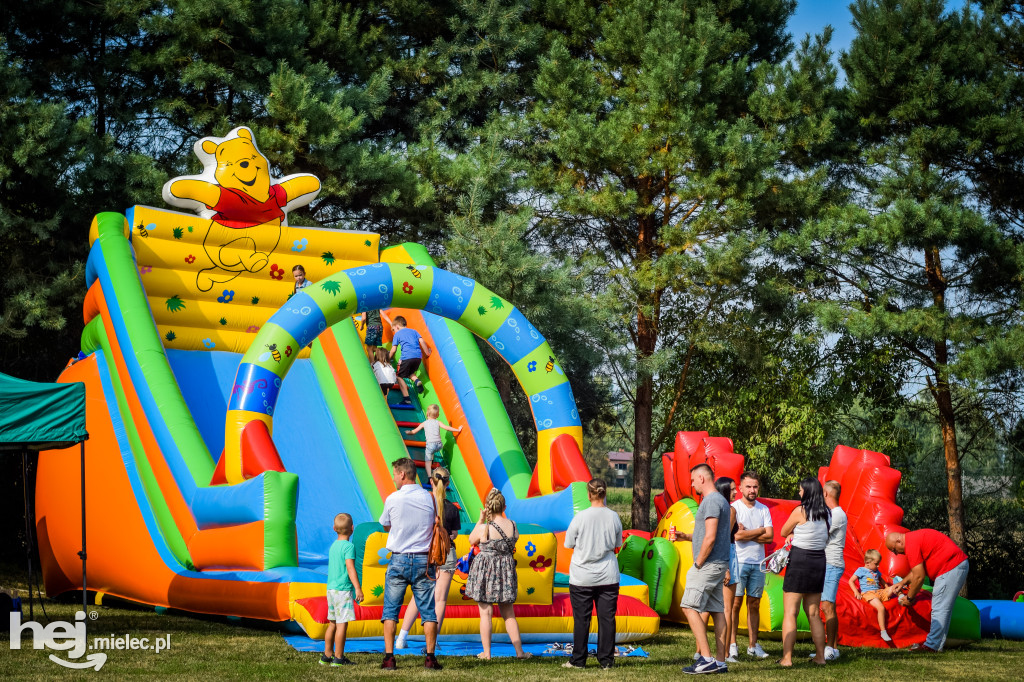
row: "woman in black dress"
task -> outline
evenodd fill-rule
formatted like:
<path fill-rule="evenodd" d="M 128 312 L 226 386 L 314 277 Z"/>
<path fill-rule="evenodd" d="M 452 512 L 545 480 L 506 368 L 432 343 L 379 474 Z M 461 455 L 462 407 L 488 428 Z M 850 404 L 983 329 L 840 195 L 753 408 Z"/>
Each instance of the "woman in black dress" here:
<path fill-rule="evenodd" d="M 824 587 L 825 571 L 825 547 L 828 541 L 830 514 L 825 504 L 822 486 L 818 480 L 809 478 L 801 481 L 799 492 L 802 504 L 795 508 L 781 530 L 783 538 L 793 537 L 792 549 L 783 584 L 784 600 L 784 615 L 782 627 L 783 647 L 783 656 L 778 663 L 785 667 L 792 667 L 797 625 L 797 619 L 801 602 L 807 616 L 817 655 L 811 661 L 816 664 L 825 665 L 824 647 L 825 643 L 824 627 L 819 614 L 820 595 Z"/>

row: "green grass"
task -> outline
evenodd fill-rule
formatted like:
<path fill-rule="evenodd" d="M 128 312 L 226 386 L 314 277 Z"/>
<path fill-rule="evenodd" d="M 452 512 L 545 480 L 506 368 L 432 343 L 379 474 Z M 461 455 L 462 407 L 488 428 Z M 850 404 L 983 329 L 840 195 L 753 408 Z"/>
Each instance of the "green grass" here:
<path fill-rule="evenodd" d="M 606 501 L 608 506 L 619 514 L 624 529 L 632 528 L 632 506 L 633 494 L 631 488 L 608 488 L 607 492 Z M 653 530 L 658 523 L 652 501 L 649 519 L 650 527 Z M 651 491 L 651 499 L 662 493 L 662 489 L 655 489 Z"/>
<path fill-rule="evenodd" d="M 114 633 L 151 638 L 171 634 L 171 648 L 168 652 L 110 651 L 105 666 L 97 674 L 116 679 L 136 678 L 198 680 L 304 679 L 314 680 L 381 679 L 380 655 L 350 654 L 359 665 L 339 670 L 317 665 L 317 654 L 297 652 L 285 643 L 277 629 L 236 624 L 219 618 L 200 618 L 173 614 L 161 615 L 149 610 L 102 607 L 89 607 L 99 615 L 90 625 L 90 637 Z M 907 652 L 843 648 L 843 658 L 821 670 L 800 661 L 793 671 L 780 670 L 772 663 L 781 650 L 778 641 L 762 642 L 773 658 L 763 661 L 744 660 L 729 671 L 742 678 L 755 677 L 759 680 L 810 678 L 817 680 L 875 679 L 882 680 L 931 680 L 950 679 L 1019 680 L 1024 666 L 1024 643 L 987 640 L 937 656 L 914 655 Z M 523 662 L 503 658 L 487 663 L 470 658 L 441 658 L 446 670 L 439 674 L 423 670 L 421 656 L 400 656 L 398 672 L 386 675 L 390 678 L 479 681 L 483 676 L 492 679 L 540 680 L 554 678 L 590 680 L 659 681 L 680 678 L 679 666 L 688 665 L 694 649 L 694 638 L 686 627 L 666 623 L 657 637 L 641 645 L 652 655 L 647 659 L 623 659 L 613 671 L 601 671 L 592 659 L 586 671 L 568 671 L 559 667 L 565 658 L 539 658 Z M 10 650 L 6 643 L 0 644 L 0 679 L 87 679 L 97 672 L 64 669 L 48 659 L 48 650 Z M 71 621 L 80 604 L 44 601 L 49 618 Z M 8 567 L 0 567 L 0 587 L 26 589 L 24 573 Z M 798 658 L 802 661 L 810 651 L 809 643 L 798 643 Z M 36 604 L 36 619 L 45 623 Z"/>

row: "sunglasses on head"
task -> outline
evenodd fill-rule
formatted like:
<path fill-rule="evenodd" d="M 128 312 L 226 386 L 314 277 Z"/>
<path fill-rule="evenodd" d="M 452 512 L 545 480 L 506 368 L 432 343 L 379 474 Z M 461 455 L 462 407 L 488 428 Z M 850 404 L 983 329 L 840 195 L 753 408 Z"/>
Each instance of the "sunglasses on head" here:
<path fill-rule="evenodd" d="M 438 480 L 446 484 L 449 482 L 450 478 L 449 476 L 444 476 L 440 474 L 435 474 L 434 476 L 435 480 Z"/>

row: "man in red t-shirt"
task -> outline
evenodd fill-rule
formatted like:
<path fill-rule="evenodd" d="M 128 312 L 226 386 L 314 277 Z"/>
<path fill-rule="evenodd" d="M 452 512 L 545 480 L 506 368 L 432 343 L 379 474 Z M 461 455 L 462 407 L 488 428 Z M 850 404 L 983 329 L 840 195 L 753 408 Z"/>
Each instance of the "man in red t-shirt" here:
<path fill-rule="evenodd" d="M 906 607 L 920 590 L 926 576 L 933 582 L 931 624 L 928 637 L 923 644 L 916 644 L 911 647 L 912 651 L 925 653 L 942 651 L 948 633 L 955 601 L 967 578 L 969 563 L 966 554 L 945 534 L 929 528 L 905 533 L 889 533 L 886 537 L 886 547 L 892 552 L 906 555 L 911 570 L 906 579 L 907 591 L 898 601 Z"/>

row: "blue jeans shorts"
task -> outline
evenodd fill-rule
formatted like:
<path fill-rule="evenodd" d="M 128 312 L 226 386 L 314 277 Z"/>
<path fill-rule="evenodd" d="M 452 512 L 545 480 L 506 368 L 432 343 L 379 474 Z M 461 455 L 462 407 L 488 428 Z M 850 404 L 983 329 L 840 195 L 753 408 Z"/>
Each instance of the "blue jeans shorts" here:
<path fill-rule="evenodd" d="M 739 580 L 739 566 L 736 553 L 735 546 L 734 544 L 730 544 L 729 571 L 729 579 L 727 583 L 729 585 L 735 585 Z"/>
<path fill-rule="evenodd" d="M 434 593 L 435 583 L 427 577 L 428 554 L 401 554 L 393 553 L 386 573 L 384 591 L 384 603 L 381 621 L 398 621 L 401 607 L 403 603 L 407 587 L 411 587 L 414 600 L 420 613 L 422 622 L 436 622 Z"/>
<path fill-rule="evenodd" d="M 737 597 L 741 597 L 745 595 L 750 598 L 759 599 L 762 595 L 765 583 L 765 574 L 760 571 L 759 564 L 755 563 L 744 563 L 740 565 L 739 574 L 739 580 L 735 593 Z"/>
<path fill-rule="evenodd" d="M 425 443 L 425 460 L 433 461 L 436 455 L 442 451 L 443 447 L 443 443 L 439 441 L 429 441 Z"/>
<path fill-rule="evenodd" d="M 821 596 L 821 601 L 836 602 L 839 585 L 846 566 L 836 566 L 826 563 L 824 587 Z"/>

